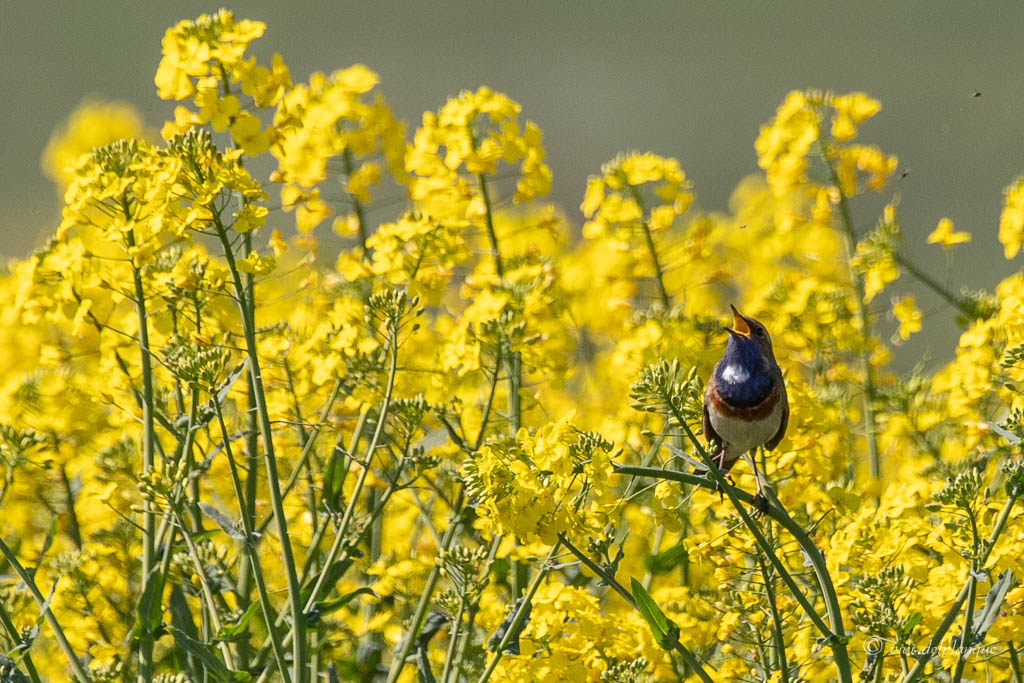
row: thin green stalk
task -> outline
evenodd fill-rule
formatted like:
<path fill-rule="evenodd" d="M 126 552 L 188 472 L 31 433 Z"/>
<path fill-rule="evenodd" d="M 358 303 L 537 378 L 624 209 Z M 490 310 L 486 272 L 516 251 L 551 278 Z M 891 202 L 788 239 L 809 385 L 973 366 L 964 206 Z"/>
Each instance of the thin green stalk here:
<path fill-rule="evenodd" d="M 145 295 L 140 268 L 132 260 L 132 268 L 138 327 L 142 377 L 142 406 L 143 416 L 142 455 L 143 477 L 147 479 L 152 475 L 154 464 L 154 392 Z M 155 552 L 155 519 L 152 502 L 146 498 L 143 502 L 143 538 L 142 567 L 143 586 L 140 595 L 145 595 L 152 574 Z M 139 683 L 147 683 L 153 677 L 153 635 L 147 632 L 142 635 L 140 646 L 138 677 Z M 134 230 L 126 232 L 126 242 L 130 249 L 136 245 Z M 130 211 L 125 204 L 124 209 L 125 217 L 131 219 Z"/>
<path fill-rule="evenodd" d="M 453 668 L 453 681 L 458 682 L 462 673 L 463 664 L 473 633 L 474 625 L 476 616 L 479 610 L 479 604 L 482 593 L 470 608 L 466 626 L 458 647 L 455 664 Z M 503 537 L 499 535 L 495 535 L 492 539 L 485 565 L 488 569 L 491 567 Z M 447 681 L 443 681 L 440 683 L 447 683 Z"/>
<path fill-rule="evenodd" d="M 898 251 L 894 251 L 893 256 L 896 262 L 922 283 L 971 320 L 982 317 L 971 303 L 955 295 L 933 278 L 922 270 L 908 258 Z"/>
<path fill-rule="evenodd" d="M 255 334 L 255 320 L 249 316 L 246 304 L 246 289 L 241 278 L 230 241 L 218 214 L 214 211 L 215 223 L 229 269 L 231 273 L 242 319 L 249 372 L 252 380 L 261 436 L 264 444 L 264 458 L 272 507 L 276 522 L 282 557 L 287 577 L 289 605 L 292 617 L 293 643 L 293 660 L 296 683 L 306 683 L 306 627 L 301 596 L 301 586 L 299 582 L 284 509 L 273 439 L 273 431 L 265 396 Z"/>
<path fill-rule="evenodd" d="M 217 609 L 217 604 L 210 586 L 203 563 L 191 534 L 188 531 L 180 510 L 173 510 L 178 524 L 182 531 L 182 538 L 185 543 L 196 574 L 200 582 L 201 593 L 205 599 L 207 606 L 207 611 L 214 633 L 219 632 L 222 626 Z M 227 642 L 219 643 L 226 664 L 231 668 L 235 667 L 234 658 Z"/>
<path fill-rule="evenodd" d="M 968 577 L 968 593 L 965 606 L 964 619 L 961 636 L 960 648 L 953 678 L 953 683 L 959 683 L 962 677 L 967 658 L 973 645 L 971 636 L 973 624 L 974 608 L 977 590 L 977 574 L 984 566 L 977 564 L 980 548 L 982 542 L 973 511 L 968 508 L 967 516 L 970 523 L 973 541 L 973 548 L 971 566 L 971 570 Z"/>
<path fill-rule="evenodd" d="M 456 615 L 451 627 L 449 635 L 449 640 L 444 663 L 440 680 L 443 683 L 447 683 L 454 658 L 455 651 L 458 641 L 459 630 L 462 624 L 462 619 L 466 609 L 466 604 L 465 595 L 461 595 Z"/>
<path fill-rule="evenodd" d="M 782 622 L 782 618 L 777 606 L 774 584 L 774 578 L 769 572 L 762 558 L 758 556 L 757 560 L 760 567 L 765 586 L 767 599 L 772 620 L 773 636 L 775 643 L 775 658 L 780 676 L 780 683 L 788 683 L 789 675 Z"/>
<path fill-rule="evenodd" d="M 484 174 L 480 173 L 477 176 L 481 193 L 485 208 L 486 229 L 490 244 L 492 257 L 495 262 L 495 271 L 499 278 L 504 278 L 504 273 L 503 266 L 494 224 L 492 206 L 487 182 Z"/>
<path fill-rule="evenodd" d="M 88 672 L 75 654 L 60 625 L 35 583 L 33 578 L 21 564 L 12 549 L 0 538 L 0 553 L 15 571 L 28 589 L 51 629 L 60 648 L 64 654 L 76 677 L 81 683 L 89 683 L 92 679 Z"/>
<path fill-rule="evenodd" d="M 8 636 L 14 649 L 9 652 L 10 655 L 22 647 L 22 641 L 21 634 L 15 626 L 8 613 L 0 601 L 0 625 L 2 625 Z M 32 683 L 41 683 L 41 681 L 30 654 L 27 649 L 20 658 L 22 664 L 23 663 Z"/>
<path fill-rule="evenodd" d="M 967 585 L 968 590 L 965 604 L 963 624 L 957 661 L 952 679 L 952 683 L 959 683 L 962 677 L 970 647 L 971 633 L 973 622 L 974 605 L 977 591 L 977 581 L 975 577 L 975 571 L 972 566 Z"/>
<path fill-rule="evenodd" d="M 258 480 L 258 441 L 259 437 L 258 422 L 254 405 L 252 378 L 247 375 L 246 380 L 247 399 L 245 437 L 244 446 L 246 475 L 243 495 L 239 499 L 241 514 L 248 519 L 250 524 L 255 524 L 255 505 Z M 236 588 L 240 608 L 246 610 L 251 603 L 252 573 L 251 564 L 243 562 L 239 567 Z M 238 644 L 239 666 L 247 666 L 252 661 L 251 644 L 245 639 Z M 266 527 L 261 527 L 260 534 L 264 531 Z M 267 525 L 272 520 L 268 516 Z"/>
<path fill-rule="evenodd" d="M 353 202 L 354 210 L 357 220 L 357 226 L 360 245 L 362 250 L 361 259 L 365 259 L 367 255 L 367 243 L 368 235 L 364 213 L 364 209 L 360 200 L 350 193 L 350 196 Z M 354 169 L 352 155 L 350 149 L 346 148 L 342 156 L 346 177 L 350 177 Z"/>
<path fill-rule="evenodd" d="M 317 600 L 330 567 L 337 557 L 346 538 L 348 527 L 353 517 L 359 496 L 365 484 L 379 440 L 383 431 L 392 398 L 397 370 L 397 322 L 389 332 L 390 361 L 384 397 L 373 435 L 367 449 L 365 462 L 361 463 L 362 469 L 347 505 L 331 548 L 324 563 L 324 567 L 318 577 L 310 594 L 307 609 L 311 609 Z"/>
<path fill-rule="evenodd" d="M 476 451 L 480 449 L 486 434 L 486 428 L 488 424 L 499 380 L 500 371 L 503 362 L 502 345 L 499 343 L 497 347 L 494 371 L 488 395 L 482 415 L 480 429 L 471 450 Z"/>
<path fill-rule="evenodd" d="M 390 329 L 388 345 L 391 357 L 384 397 L 373 435 L 367 449 L 365 461 L 361 463 L 362 470 L 350 497 L 335 535 L 335 539 L 316 578 L 303 611 L 311 610 L 320 598 L 320 593 L 331 566 L 338 560 L 345 559 L 347 552 L 341 553 L 359 496 L 365 484 L 373 457 L 380 439 L 392 397 L 397 369 L 397 322 Z M 365 410 L 357 426 L 350 452 L 357 446 L 365 421 Z M 288 643 L 294 632 L 290 632 L 284 636 L 284 643 Z M 308 568 L 312 567 L 312 563 L 303 565 L 303 578 Z M 258 659 L 261 659 L 266 647 L 265 642 Z M 278 616 L 279 623 L 282 615 Z"/>
<path fill-rule="evenodd" d="M 666 311 L 671 308 L 671 300 L 664 283 L 664 273 L 653 237 L 650 227 L 649 222 L 643 220 L 640 222 L 646 245 L 651 259 L 654 270 L 654 278 L 658 291 L 661 304 Z M 638 187 L 631 185 L 631 192 L 634 200 L 638 206 L 642 215 L 645 210 L 643 198 Z"/>
<path fill-rule="evenodd" d="M 830 641 L 842 679 L 845 683 L 850 675 L 848 656 L 845 645 L 846 639 L 838 597 L 822 554 L 801 526 L 790 517 L 771 489 L 767 489 L 772 499 L 768 507 L 768 516 L 775 519 L 788 530 L 802 548 L 815 571 L 831 624 L 831 629 L 825 626 L 816 612 L 799 590 L 788 571 L 765 538 L 760 529 L 737 500 L 749 498 L 748 504 L 753 504 L 754 497 L 732 486 L 727 486 L 723 475 L 712 461 L 710 454 L 698 440 L 675 405 L 670 403 L 671 414 L 681 426 L 705 463 L 715 482 L 713 486 L 704 478 L 704 486 L 717 491 L 725 490 L 732 504 L 787 586 L 821 632 Z"/>
<path fill-rule="evenodd" d="M 880 652 L 876 661 L 873 679 L 874 683 L 881 683 L 884 677 L 884 660 L 885 656 L 884 652 Z"/>
<path fill-rule="evenodd" d="M 854 293 L 857 318 L 866 343 L 871 337 L 870 317 L 864 300 L 865 292 L 863 279 L 853 266 L 852 259 L 856 249 L 857 241 L 848 200 L 843 191 L 836 168 L 824 145 L 822 145 L 821 152 L 832 181 L 839 193 L 839 204 L 841 220 L 846 246 L 848 266 Z M 880 477 L 880 465 L 876 434 L 876 428 L 873 402 L 875 391 L 873 369 L 870 360 L 870 353 L 865 349 L 858 353 L 864 378 L 864 393 L 863 402 L 865 435 L 868 452 L 870 475 L 874 478 Z"/>
<path fill-rule="evenodd" d="M 508 380 L 508 398 L 509 430 L 511 438 L 515 439 L 521 426 L 522 418 L 520 393 L 521 377 L 521 352 L 512 352 L 508 364 L 509 375 Z M 529 572 L 529 565 L 512 559 L 510 573 L 510 584 L 512 596 L 518 595 L 522 586 L 527 583 Z"/>
<path fill-rule="evenodd" d="M 420 598 L 406 634 L 399 649 L 392 662 L 387 679 L 387 683 L 394 683 L 398 679 L 415 642 L 428 612 L 431 597 L 440 577 L 440 566 L 435 565 L 428 576 L 426 584 Z M 453 506 L 448 528 L 442 540 L 442 546 L 437 550 L 440 552 L 449 550 L 457 535 L 457 531 L 461 525 L 460 519 L 464 497 L 464 489 L 460 489 Z"/>
<path fill-rule="evenodd" d="M 655 281 L 662 306 L 668 311 L 671 307 L 671 300 L 664 283 L 663 267 L 662 268 L 648 223 L 645 220 L 642 225 L 646 243 L 651 258 L 655 273 Z"/>
<path fill-rule="evenodd" d="M 322 426 L 328 418 L 342 386 L 342 382 L 339 378 L 334 384 L 330 394 L 321 412 L 319 420 L 310 433 L 305 438 L 302 444 L 302 449 L 299 459 L 286 482 L 281 494 L 286 497 L 294 487 L 303 469 L 307 466 L 315 443 L 322 430 Z M 257 531 L 262 533 L 273 520 L 273 510 L 257 527 Z"/>
<path fill-rule="evenodd" d="M 509 625 L 477 683 L 486 683 L 497 666 L 513 634 L 518 632 L 526 614 L 528 608 L 541 583 L 553 567 L 552 561 L 556 555 L 562 541 L 560 541 L 554 544 L 530 584 Z"/>
<path fill-rule="evenodd" d="M 661 544 L 663 540 L 665 529 L 663 524 L 658 524 L 653 541 L 652 541 L 650 550 L 648 554 L 651 556 L 657 555 L 661 549 Z M 649 590 L 654 578 L 654 574 L 649 568 L 645 573 L 641 583 L 645 590 Z"/>
<path fill-rule="evenodd" d="M 634 609 L 638 608 L 635 600 L 629 591 L 612 575 L 573 545 L 565 535 L 561 533 L 558 536 L 561 544 L 566 546 L 567 549 L 589 569 L 602 579 L 602 581 L 614 590 Z"/>
<path fill-rule="evenodd" d="M 916 659 L 914 667 L 904 676 L 903 683 L 913 683 L 922 675 L 924 667 L 931 658 L 930 652 L 936 651 L 946 633 L 951 626 L 968 596 L 970 581 L 970 576 L 968 582 L 962 587 L 960 592 L 931 638 L 928 645 Z M 985 544 L 980 558 L 977 563 L 977 567 L 984 568 L 998 538 L 1002 534 L 1018 496 L 1011 494 L 1007 499 Z"/>
<path fill-rule="evenodd" d="M 319 567 L 320 553 L 319 548 L 323 537 L 331 521 L 331 516 L 323 516 L 312 537 L 306 559 L 305 558 L 300 576 L 300 581 L 304 586 L 309 579 L 314 567 Z M 354 453 L 358 446 L 369 412 L 369 408 L 364 408 L 361 412 L 354 430 L 344 462 L 340 489 L 347 477 L 355 458 L 348 454 Z M 340 443 L 340 436 L 336 443 Z"/>
<path fill-rule="evenodd" d="M 1008 652 L 1014 677 L 1014 683 L 1024 683 L 1024 675 L 1018 655 L 1015 643 L 1011 640 L 1008 644 Z"/>
<path fill-rule="evenodd" d="M 277 616 L 274 612 L 254 542 L 256 537 L 251 520 L 246 513 L 241 480 L 236 465 L 230 443 L 230 436 L 225 423 L 221 406 L 215 391 L 210 391 L 213 401 L 223 441 L 225 455 L 227 459 L 238 505 L 245 537 L 241 544 L 249 560 L 252 575 L 254 579 L 265 623 L 267 627 L 280 674 L 285 683 L 290 682 L 281 635 L 275 622 Z"/>

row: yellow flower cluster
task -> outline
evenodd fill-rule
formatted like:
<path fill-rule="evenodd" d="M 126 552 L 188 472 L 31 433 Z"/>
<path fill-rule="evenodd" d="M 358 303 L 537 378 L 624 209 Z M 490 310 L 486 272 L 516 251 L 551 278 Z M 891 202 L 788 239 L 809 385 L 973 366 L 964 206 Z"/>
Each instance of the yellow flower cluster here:
<path fill-rule="evenodd" d="M 250 42 L 264 34 L 265 23 L 248 20 L 236 21 L 231 11 L 222 9 L 216 15 L 202 15 L 193 21 L 181 21 L 165 33 L 162 42 L 162 58 L 157 68 L 155 79 L 159 98 L 175 100 L 191 99 L 199 111 L 191 111 L 184 107 L 175 108 L 175 121 L 166 123 L 162 132 L 166 140 L 196 125 L 208 124 L 216 131 L 229 130 L 234 141 L 249 157 L 268 151 L 274 131 L 264 127 L 257 114 L 245 108 L 234 87 L 249 96 L 255 109 L 274 106 L 291 86 L 290 74 L 281 57 L 275 54 L 270 68 L 257 65 L 254 57 L 246 59 L 245 54 Z"/>
<path fill-rule="evenodd" d="M 608 162 L 602 169 L 602 175 L 589 178 L 581 210 L 589 220 L 583 227 L 583 235 L 588 238 L 594 238 L 607 234 L 615 234 L 625 239 L 644 225 L 653 232 L 661 232 L 672 226 L 676 219 L 686 211 L 693 199 L 689 184 L 678 160 L 661 157 L 651 153 L 633 153 Z"/>
<path fill-rule="evenodd" d="M 489 199 L 483 187 L 478 193 L 472 190 L 480 177 L 494 176 L 499 162 L 518 167 L 514 201 L 521 203 L 546 195 L 550 188 L 551 170 L 545 165 L 541 131 L 533 122 L 519 123 L 520 106 L 504 95 L 483 87 L 474 92 L 467 91 L 448 101 L 438 113 L 426 112 L 406 158 L 406 168 L 414 177 L 411 183 L 411 196 L 427 213 L 438 218 L 479 219 L 484 217 Z"/>
<path fill-rule="evenodd" d="M 1006 190 L 1004 205 L 1000 218 L 998 235 L 999 241 L 1003 244 L 1006 259 L 1010 259 L 1015 257 L 1024 243 L 1024 176 L 1016 178 Z"/>
<path fill-rule="evenodd" d="M 525 428 L 517 432 L 514 443 L 496 443 L 485 446 L 474 458 L 470 467 L 479 481 L 480 504 L 476 507 L 485 529 L 495 534 L 512 535 L 526 542 L 537 540 L 552 545 L 561 533 L 575 540 L 599 534 L 618 501 L 608 484 L 611 474 L 610 445 L 591 435 L 580 433 L 570 424 L 574 414 L 569 413 L 556 422 L 546 424 L 531 435 Z"/>
<path fill-rule="evenodd" d="M 282 190 L 282 205 L 287 211 L 301 202 L 297 214 L 297 228 L 303 232 L 309 231 L 332 212 L 321 198 L 317 185 L 326 179 L 328 161 L 339 156 L 343 171 L 340 175 L 346 191 L 358 204 L 371 202 L 370 188 L 381 183 L 381 165 L 373 157 L 380 154 L 396 179 L 402 179 L 404 172 L 405 137 L 403 128 L 379 95 L 370 103 L 363 99 L 377 84 L 378 76 L 361 64 L 327 75 L 314 72 L 308 85 L 301 84 L 291 89 L 281 100 L 274 117 L 276 140 L 272 150 L 279 163 L 279 181 L 287 183 Z M 335 228 L 344 233 L 350 220 L 346 218 L 335 221 Z M 354 206 L 351 220 L 362 221 Z"/>

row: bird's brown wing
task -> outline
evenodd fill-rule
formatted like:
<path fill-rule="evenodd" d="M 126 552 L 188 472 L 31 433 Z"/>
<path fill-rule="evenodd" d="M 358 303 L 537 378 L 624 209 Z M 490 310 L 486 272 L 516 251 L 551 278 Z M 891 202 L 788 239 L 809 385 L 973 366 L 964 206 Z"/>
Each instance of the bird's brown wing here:
<path fill-rule="evenodd" d="M 789 413 L 788 397 L 786 390 L 785 383 L 780 370 L 778 372 L 777 379 L 778 385 L 781 389 L 781 395 L 780 399 L 783 405 L 783 407 L 779 429 L 775 435 L 763 445 L 768 450 L 774 450 L 784 437 L 788 425 Z"/>
<path fill-rule="evenodd" d="M 719 447 L 723 444 L 723 440 L 715 430 L 711 422 L 709 412 L 710 396 L 709 398 L 710 386 L 714 378 L 710 378 L 708 386 L 705 391 L 702 412 L 702 428 L 705 439 L 710 444 Z"/>
<path fill-rule="evenodd" d="M 709 446 L 709 452 L 712 458 L 720 458 L 724 450 L 724 442 L 714 429 L 711 423 L 708 407 L 711 399 L 705 394 L 702 412 L 702 427 L 705 438 Z M 692 473 L 696 475 L 705 475 L 708 471 L 697 466 Z"/>

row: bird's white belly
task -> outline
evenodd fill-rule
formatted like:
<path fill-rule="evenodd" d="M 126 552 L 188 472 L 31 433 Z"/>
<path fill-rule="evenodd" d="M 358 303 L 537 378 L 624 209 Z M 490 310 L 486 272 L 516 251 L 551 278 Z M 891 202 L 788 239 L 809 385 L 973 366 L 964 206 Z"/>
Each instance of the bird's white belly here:
<path fill-rule="evenodd" d="M 746 421 L 726 416 L 715 410 L 709 410 L 709 417 L 714 430 L 726 443 L 731 451 L 747 452 L 762 445 L 776 435 L 780 426 L 783 406 L 780 400 L 771 413 L 762 420 Z"/>

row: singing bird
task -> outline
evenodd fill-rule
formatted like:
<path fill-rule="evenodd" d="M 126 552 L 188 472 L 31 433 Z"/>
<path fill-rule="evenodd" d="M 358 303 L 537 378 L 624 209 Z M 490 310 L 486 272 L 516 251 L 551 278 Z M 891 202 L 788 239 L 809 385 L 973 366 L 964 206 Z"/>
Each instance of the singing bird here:
<path fill-rule="evenodd" d="M 771 451 L 777 446 L 786 432 L 789 414 L 788 400 L 782 372 L 775 359 L 770 338 L 766 329 L 761 323 L 741 313 L 732 305 L 733 321 L 723 356 L 714 368 L 706 386 L 703 407 L 703 431 L 710 446 L 713 460 L 723 472 L 728 472 L 740 457 L 749 452 L 757 486 L 757 501 L 760 507 L 766 505 L 761 478 L 756 466 L 754 451 L 762 446 Z"/>

